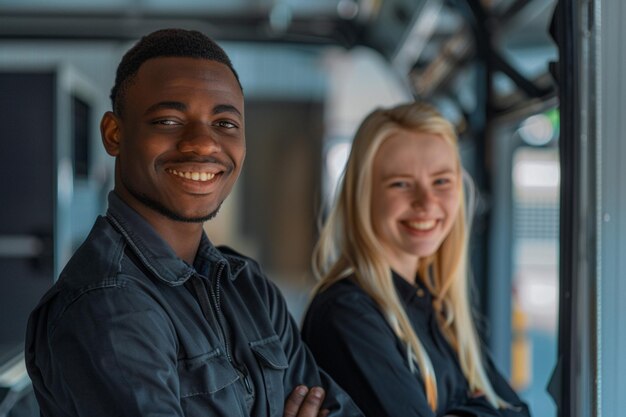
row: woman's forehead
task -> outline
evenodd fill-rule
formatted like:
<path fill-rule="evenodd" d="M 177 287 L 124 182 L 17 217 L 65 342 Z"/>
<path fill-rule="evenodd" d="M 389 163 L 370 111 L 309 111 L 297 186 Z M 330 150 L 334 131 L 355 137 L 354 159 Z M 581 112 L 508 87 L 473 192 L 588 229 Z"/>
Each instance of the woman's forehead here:
<path fill-rule="evenodd" d="M 444 167 L 446 166 L 455 167 L 457 164 L 457 154 L 453 144 L 440 135 L 428 133 L 403 131 L 396 131 L 387 137 L 382 143 L 375 156 L 374 165 L 387 170 L 396 170 L 402 168 Z"/>

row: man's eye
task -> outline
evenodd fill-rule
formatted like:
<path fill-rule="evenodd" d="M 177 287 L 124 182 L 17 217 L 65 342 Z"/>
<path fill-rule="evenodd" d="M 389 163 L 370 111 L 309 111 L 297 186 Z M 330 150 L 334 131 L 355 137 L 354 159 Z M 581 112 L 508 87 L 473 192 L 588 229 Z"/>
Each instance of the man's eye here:
<path fill-rule="evenodd" d="M 235 128 L 238 126 L 233 123 L 229 121 L 224 121 L 226 120 L 217 122 L 217 125 L 220 127 L 230 129 Z"/>
<path fill-rule="evenodd" d="M 178 122 L 173 120 L 168 119 L 165 119 L 161 120 L 157 120 L 152 123 L 158 125 L 170 126 L 174 126 L 179 124 Z"/>
<path fill-rule="evenodd" d="M 452 181 L 448 178 L 439 178 L 434 181 L 434 184 L 439 186 L 444 185 L 450 184 L 451 182 Z"/>

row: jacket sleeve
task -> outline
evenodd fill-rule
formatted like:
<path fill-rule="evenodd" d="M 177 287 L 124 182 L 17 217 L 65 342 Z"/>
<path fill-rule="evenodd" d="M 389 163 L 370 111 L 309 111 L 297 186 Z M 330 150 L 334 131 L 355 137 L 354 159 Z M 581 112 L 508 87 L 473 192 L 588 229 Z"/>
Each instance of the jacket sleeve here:
<path fill-rule="evenodd" d="M 485 354 L 485 363 L 486 371 L 492 385 L 498 396 L 503 400 L 508 403 L 509 407 L 495 410 L 488 401 L 484 397 L 468 398 L 466 402 L 451 412 L 461 416 L 474 416 L 478 417 L 495 415 L 499 417 L 530 417 L 530 412 L 527 405 L 522 401 L 506 380 L 497 369 L 490 356 Z"/>
<path fill-rule="evenodd" d="M 349 416 L 364 416 L 349 396 L 325 372 L 320 369 L 308 348 L 302 340 L 297 324 L 289 313 L 284 299 L 275 285 L 268 280 L 268 293 L 271 318 L 284 350 L 287 356 L 289 365 L 284 376 L 285 392 L 288 396 L 297 385 L 303 384 L 309 387 L 320 386 L 325 389 L 326 395 L 323 406 L 331 411 L 328 417 Z"/>
<path fill-rule="evenodd" d="M 526 403 L 520 399 L 520 398 L 507 381 L 501 374 L 493 362 L 490 355 L 486 355 L 486 366 L 490 381 L 496 392 L 502 399 L 508 403 L 511 407 L 500 411 L 502 417 L 530 417 L 530 412 Z"/>
<path fill-rule="evenodd" d="M 397 338 L 381 314 L 368 297 L 358 292 L 321 304 L 313 303 L 306 316 L 303 328 L 303 336 L 321 367 L 329 372 L 334 379 L 345 389 L 367 416 L 376 417 L 434 417 L 435 413 L 428 406 L 422 381 L 418 376 L 412 373 L 407 365 L 404 353 L 397 344 Z"/>
<path fill-rule="evenodd" d="M 485 365 L 486 371 L 492 386 L 498 396 L 508 403 L 509 407 L 498 409 L 498 417 L 530 417 L 530 412 L 527 405 L 521 400 L 517 394 L 498 370 L 493 362 L 490 355 L 485 355 Z M 486 401 L 484 397 L 470 398 L 461 409 L 466 409 L 470 411 L 474 409 L 478 410 L 487 408 L 492 409 L 491 405 Z M 479 416 L 482 414 L 475 414 Z"/>
<path fill-rule="evenodd" d="M 146 296 L 138 292 L 116 286 L 96 289 L 88 292 L 72 303 L 57 322 L 48 324 L 47 341 L 42 336 L 36 341 L 38 353 L 38 365 L 50 367 L 50 372 L 46 372 L 45 391 L 37 393 L 41 403 L 43 416 L 63 416 L 68 415 L 90 417 L 108 416 L 129 417 L 183 416 L 179 398 L 179 384 L 176 361 L 176 340 L 173 326 L 163 312 Z"/>

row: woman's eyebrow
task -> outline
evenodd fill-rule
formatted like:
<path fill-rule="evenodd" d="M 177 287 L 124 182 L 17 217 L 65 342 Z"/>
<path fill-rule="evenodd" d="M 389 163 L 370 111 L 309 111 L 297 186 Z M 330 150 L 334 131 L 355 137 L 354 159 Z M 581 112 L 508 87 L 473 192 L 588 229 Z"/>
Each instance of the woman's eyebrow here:
<path fill-rule="evenodd" d="M 436 175 L 451 174 L 449 173 L 453 174 L 456 173 L 456 169 L 452 168 L 444 168 L 440 170 L 433 173 L 432 174 L 432 175 Z"/>

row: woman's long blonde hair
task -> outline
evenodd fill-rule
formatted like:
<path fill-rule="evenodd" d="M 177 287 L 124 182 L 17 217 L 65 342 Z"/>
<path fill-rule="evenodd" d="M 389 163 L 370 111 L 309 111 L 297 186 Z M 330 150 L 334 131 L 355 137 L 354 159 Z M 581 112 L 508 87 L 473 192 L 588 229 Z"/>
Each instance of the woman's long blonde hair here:
<path fill-rule="evenodd" d="M 433 411 L 437 408 L 437 390 L 436 377 L 430 358 L 413 329 L 393 285 L 390 266 L 384 257 L 382 248 L 372 226 L 371 213 L 373 160 L 383 141 L 396 131 L 411 131 L 438 135 L 452 145 L 456 151 L 459 190 L 461 204 L 450 232 L 434 255 L 419 259 L 418 273 L 433 295 L 433 305 L 438 317 L 441 330 L 457 353 L 461 368 L 472 392 L 482 392 L 495 408 L 507 405 L 495 392 L 485 372 L 479 341 L 473 322 L 469 298 L 467 256 L 467 243 L 468 235 L 461 177 L 462 169 L 454 127 L 431 106 L 423 103 L 409 103 L 386 109 L 376 109 L 363 121 L 356 134 L 337 197 L 322 228 L 313 256 L 313 270 L 319 281 L 315 291 L 320 292 L 335 282 L 351 274 L 358 285 L 377 303 L 396 335 L 407 346 L 407 360 L 412 371 L 422 375 L 428 402 Z"/>

